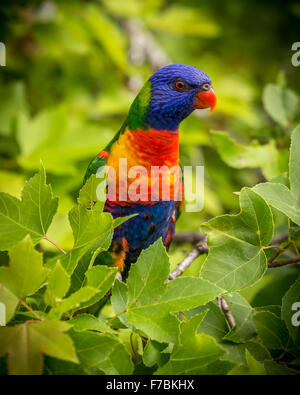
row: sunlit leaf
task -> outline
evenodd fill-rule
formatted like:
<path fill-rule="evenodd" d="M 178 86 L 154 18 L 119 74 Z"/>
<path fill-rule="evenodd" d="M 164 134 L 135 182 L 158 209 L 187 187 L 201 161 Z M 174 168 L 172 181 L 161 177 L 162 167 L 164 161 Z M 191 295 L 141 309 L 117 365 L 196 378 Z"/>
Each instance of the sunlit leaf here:
<path fill-rule="evenodd" d="M 22 199 L 21 201 L 5 193 L 0 193 L 0 249 L 3 250 L 10 248 L 24 238 L 28 233 L 36 245 L 46 233 L 54 215 L 57 209 L 58 199 L 53 197 L 50 185 L 46 185 L 46 176 L 44 168 L 41 166 L 39 172 L 26 183 L 22 193 Z"/>
<path fill-rule="evenodd" d="M 56 358 L 72 362 L 78 362 L 73 343 L 68 335 L 64 333 L 70 328 L 69 324 L 65 322 L 54 320 L 46 320 L 39 322 L 37 321 L 27 324 L 16 325 L 11 327 L 0 327 L 0 356 L 7 356 L 7 364 L 9 374 L 41 374 L 43 369 L 43 354 Z"/>
<path fill-rule="evenodd" d="M 241 212 L 237 215 L 226 215 L 214 218 L 201 226 L 202 230 L 208 233 L 208 245 L 210 249 L 208 256 L 202 267 L 200 275 L 203 278 L 230 292 L 236 291 L 253 284 L 261 278 L 266 270 L 266 256 L 262 248 L 269 244 L 273 235 L 273 220 L 270 208 L 262 198 L 248 188 L 244 188 L 240 194 L 240 200 Z"/>

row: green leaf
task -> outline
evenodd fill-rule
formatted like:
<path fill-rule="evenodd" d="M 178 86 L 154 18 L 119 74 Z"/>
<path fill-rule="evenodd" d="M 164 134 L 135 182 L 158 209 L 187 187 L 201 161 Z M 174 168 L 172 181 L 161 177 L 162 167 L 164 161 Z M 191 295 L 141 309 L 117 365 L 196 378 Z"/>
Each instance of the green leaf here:
<path fill-rule="evenodd" d="M 190 317 L 201 312 L 208 311 L 200 324 L 198 329 L 198 333 L 204 333 L 214 337 L 217 341 L 221 341 L 228 331 L 229 327 L 227 322 L 223 313 L 215 301 L 213 301 L 204 306 L 198 307 L 189 311 L 185 312 L 185 315 L 190 318 Z"/>
<path fill-rule="evenodd" d="M 278 153 L 274 141 L 270 141 L 268 144 L 262 145 L 255 141 L 248 145 L 239 144 L 231 138 L 229 137 L 228 133 L 217 131 L 212 131 L 211 133 L 218 152 L 222 159 L 228 166 L 239 169 L 246 168 L 256 168 L 261 167 L 267 179 L 270 179 L 280 175 L 282 173 Z"/>
<path fill-rule="evenodd" d="M 128 294 L 127 298 L 126 315 L 128 322 L 143 332 L 153 340 L 161 342 L 177 342 L 179 333 L 179 320 L 171 313 L 189 309 L 206 303 L 222 293 L 222 289 L 203 279 L 190 277 L 178 278 L 166 284 L 169 272 L 169 260 L 160 238 L 158 241 L 142 252 L 136 264 L 132 264 L 127 282 L 127 290 Z"/>
<path fill-rule="evenodd" d="M 116 375 L 117 374 L 132 374 L 134 366 L 131 360 L 131 357 L 123 344 L 116 337 L 109 334 L 101 334 L 93 333 L 86 331 L 88 332 L 72 332 L 71 335 L 76 347 L 79 360 L 83 367 L 90 368 L 97 368 L 101 370 L 106 374 Z"/>
<path fill-rule="evenodd" d="M 180 333 L 179 344 L 175 344 L 169 360 L 164 366 L 158 369 L 155 373 L 159 375 L 166 374 L 170 375 L 173 374 L 179 375 L 180 374 L 189 374 L 192 370 L 195 375 L 195 369 L 200 369 L 209 364 L 215 361 L 224 354 L 223 350 L 213 338 L 205 334 L 196 334 L 197 330 L 205 314 L 204 312 L 203 314 L 196 315 L 189 320 L 180 324 Z"/>
<path fill-rule="evenodd" d="M 195 372 L 191 371 L 190 374 L 203 375 L 227 375 L 229 372 L 236 364 L 230 361 L 218 360 L 208 365 L 196 369 Z"/>
<path fill-rule="evenodd" d="M 68 335 L 64 333 L 71 327 L 65 322 L 54 320 L 39 321 L 8 327 L 0 327 L 0 356 L 7 356 L 8 374 L 41 374 L 43 369 L 43 359 L 42 354 L 63 360 L 77 363 L 78 361 L 73 343 Z"/>
<path fill-rule="evenodd" d="M 290 334 L 294 341 L 297 346 L 300 347 L 300 277 L 298 277 L 297 281 L 291 286 L 284 296 L 282 300 L 282 307 L 281 316 L 285 323 L 288 329 Z"/>
<path fill-rule="evenodd" d="M 85 285 L 97 289 L 97 293 L 90 300 L 85 303 L 81 304 L 80 309 L 84 308 L 94 304 L 104 297 L 109 290 L 112 286 L 115 279 L 117 272 L 117 267 L 98 266 L 94 266 L 87 271 L 85 275 L 87 280 Z"/>
<path fill-rule="evenodd" d="M 298 98 L 296 94 L 291 90 L 279 85 L 272 84 L 268 84 L 265 88 L 263 94 L 263 102 L 266 112 L 277 122 L 283 126 L 287 126 L 292 119 L 297 109 L 298 102 Z"/>
<path fill-rule="evenodd" d="M 79 259 L 92 247 L 91 256 L 93 251 L 100 249 L 97 251 L 108 249 L 113 235 L 112 217 L 110 213 L 103 213 L 95 212 L 84 207 L 78 206 L 71 210 L 69 214 L 69 219 L 73 230 L 74 240 L 74 246 L 70 252 L 66 255 L 61 257 L 61 263 L 68 273 L 70 274 L 74 271 Z"/>
<path fill-rule="evenodd" d="M 248 350 L 246 350 L 246 352 L 247 366 L 240 365 L 236 367 L 233 368 L 229 373 L 229 374 L 234 375 L 265 375 L 266 373 L 264 366 L 264 365 L 259 362 L 252 356 Z"/>
<path fill-rule="evenodd" d="M 48 271 L 43 265 L 43 258 L 42 254 L 35 250 L 31 238 L 28 236 L 12 248 L 9 254 L 10 258 L 10 265 L 7 267 L 0 267 L 0 283 L 6 287 L 15 295 L 20 298 L 34 294 L 41 286 L 45 280 L 48 273 Z"/>
<path fill-rule="evenodd" d="M 58 259 L 56 266 L 51 271 L 49 275 L 48 280 L 46 292 L 45 296 L 47 303 L 53 306 L 56 302 L 56 300 L 64 297 L 69 289 L 70 285 L 70 276 L 62 266 Z"/>
<path fill-rule="evenodd" d="M 260 195 L 273 207 L 277 209 L 289 217 L 292 221 L 298 225 L 300 225 L 300 202 L 299 198 L 300 194 L 300 159 L 299 161 L 300 153 L 300 125 L 298 125 L 292 134 L 291 142 L 289 170 L 290 184 L 290 190 L 285 185 L 277 183 L 262 183 L 255 186 L 253 190 Z"/>
<path fill-rule="evenodd" d="M 275 376 L 282 375 L 300 375 L 299 371 L 294 370 L 275 362 L 276 361 L 267 361 L 263 363 L 268 375 L 277 375 Z"/>
<path fill-rule="evenodd" d="M 140 363 L 142 359 L 143 351 L 143 343 L 141 338 L 139 334 L 134 332 L 130 329 L 126 328 L 120 328 L 122 329 L 118 329 L 117 334 L 118 339 L 120 340 L 127 350 L 131 355 L 132 361 L 136 364 Z"/>
<path fill-rule="evenodd" d="M 0 282 L 0 302 L 1 304 L 2 302 L 5 307 L 5 312 L 4 310 L 5 316 L 3 317 L 4 319 L 4 324 L 8 323 L 14 315 L 15 313 L 16 308 L 19 302 L 18 298 L 7 288 L 2 284 Z M 0 305 L 0 326 L 3 321 L 1 320 L 2 316 L 1 315 L 2 308 Z"/>
<path fill-rule="evenodd" d="M 256 360 L 261 361 L 271 360 L 272 358 L 270 353 L 266 347 L 262 344 L 260 339 L 259 338 L 255 338 L 250 341 L 246 343 L 245 342 L 246 347 L 249 351 L 255 358 Z"/>
<path fill-rule="evenodd" d="M 269 244 L 273 235 L 273 220 L 271 210 L 264 200 L 257 194 L 248 188 L 243 188 L 240 194 L 240 200 L 241 212 L 237 215 L 225 215 L 214 218 L 201 226 L 202 231 L 208 233 L 208 238 L 209 254 L 201 269 L 200 276 L 214 284 L 230 292 L 233 292 L 252 285 L 260 279 L 266 271 L 267 261 L 263 248 Z"/>
<path fill-rule="evenodd" d="M 146 366 L 150 367 L 156 365 L 160 367 L 165 364 L 168 360 L 169 359 L 169 355 L 161 352 L 166 348 L 166 344 L 162 344 L 157 342 L 150 339 L 149 339 L 145 347 L 143 354 L 143 361 Z"/>
<path fill-rule="evenodd" d="M 113 224 L 114 228 L 116 228 L 131 218 L 136 216 L 140 214 L 133 214 L 131 215 L 130 215 L 122 217 L 117 217 L 119 218 L 114 219 Z"/>
<path fill-rule="evenodd" d="M 91 177 L 83 187 L 80 192 L 78 200 L 78 205 L 69 212 L 69 221 L 73 231 L 74 243 L 73 249 L 65 255 L 60 256 L 61 263 L 67 273 L 72 274 L 80 258 L 81 258 L 88 252 L 91 258 L 95 259 L 95 253 L 97 254 L 109 248 L 113 234 L 113 219 L 110 213 L 103 213 L 103 203 L 99 201 L 94 202 L 94 198 L 96 181 L 95 177 Z M 55 260 L 51 260 L 47 262 L 47 267 L 53 267 L 56 262 Z"/>
<path fill-rule="evenodd" d="M 64 299 L 59 303 L 57 303 L 55 307 L 52 308 L 49 314 L 49 317 L 54 318 L 52 317 L 59 318 L 65 313 L 69 311 L 74 309 L 78 310 L 81 306 L 82 302 L 83 303 L 91 300 L 97 292 L 97 289 L 93 287 L 87 286 L 85 286 L 72 294 L 68 297 Z"/>
<path fill-rule="evenodd" d="M 45 356 L 44 361 L 44 366 L 43 375 L 76 375 L 88 375 L 89 373 L 87 369 L 83 369 L 79 364 L 76 364 L 72 362 L 69 362 Z"/>
<path fill-rule="evenodd" d="M 258 334 L 267 348 L 271 350 L 281 350 L 286 349 L 289 339 L 289 335 L 286 327 L 283 321 L 274 314 L 265 310 L 260 312 L 255 312 L 253 319 L 256 330 Z"/>
<path fill-rule="evenodd" d="M 57 209 L 58 199 L 53 197 L 50 185 L 46 185 L 46 175 L 42 164 L 39 172 L 26 183 L 22 193 L 22 197 L 21 201 L 14 197 L 5 193 L 0 192 L 0 249 L 3 250 L 9 249 L 29 234 L 36 245 L 45 235 Z"/>
<path fill-rule="evenodd" d="M 115 314 L 119 314 L 121 315 L 118 315 L 119 320 L 126 326 L 130 328 L 134 327 L 128 322 L 128 320 L 126 319 L 126 315 L 125 311 L 127 311 L 127 287 L 125 283 L 121 282 L 117 279 L 116 279 L 112 290 L 111 303 Z M 123 314 L 119 313 L 124 312 Z"/>
<path fill-rule="evenodd" d="M 98 211 L 103 212 L 104 202 L 100 202 L 97 197 L 97 188 L 100 181 L 96 176 L 95 174 L 92 174 L 87 181 L 80 190 L 78 200 L 78 204 L 84 207 L 98 209 Z"/>
<path fill-rule="evenodd" d="M 114 332 L 104 321 L 104 320 L 99 317 L 96 317 L 90 314 L 79 314 L 71 320 L 68 322 L 73 325 L 73 329 L 78 332 L 90 330 L 92 330 L 100 332 L 110 333 L 114 333 Z"/>
<path fill-rule="evenodd" d="M 227 294 L 222 297 L 227 301 L 228 307 L 232 314 L 235 320 L 236 325 L 224 338 L 224 340 L 229 340 L 237 343 L 244 342 L 248 341 L 255 336 L 256 332 L 254 324 L 253 325 L 252 314 L 253 310 L 251 306 L 240 294 L 236 293 Z"/>
<path fill-rule="evenodd" d="M 246 346 L 243 344 L 237 344 L 225 341 L 219 343 L 221 346 L 226 352 L 226 354 L 222 356 L 222 360 L 230 361 L 231 362 L 241 365 L 247 365 L 246 354 Z"/>

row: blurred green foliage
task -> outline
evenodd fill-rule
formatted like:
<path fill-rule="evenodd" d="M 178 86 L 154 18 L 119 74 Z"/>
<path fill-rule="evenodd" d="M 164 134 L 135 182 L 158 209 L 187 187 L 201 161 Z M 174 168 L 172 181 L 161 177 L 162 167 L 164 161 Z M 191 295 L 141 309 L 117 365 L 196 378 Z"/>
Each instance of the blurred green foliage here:
<path fill-rule="evenodd" d="M 290 187 L 288 173 L 290 134 L 300 120 L 299 102 L 300 72 L 291 62 L 291 44 L 299 40 L 300 6 L 296 0 L 237 1 L 223 2 L 215 0 L 100 0 L 88 1 L 2 0 L 0 6 L 0 41 L 6 45 L 6 67 L 0 67 L 0 190 L 19 198 L 25 183 L 40 167 L 41 159 L 47 171 L 47 181 L 52 187 L 55 196 L 59 196 L 58 213 L 51 224 L 47 235 L 67 251 L 73 247 L 72 230 L 66 215 L 74 205 L 89 161 L 104 147 L 118 130 L 124 119 L 132 101 L 144 81 L 158 68 L 168 63 L 186 63 L 200 68 L 211 76 L 218 99 L 217 109 L 212 116 L 194 114 L 182 123 L 180 138 L 182 164 L 187 165 L 205 165 L 205 207 L 201 213 L 183 212 L 176 228 L 187 231 L 199 230 L 201 223 L 213 217 L 226 213 L 236 213 L 239 209 L 238 195 L 233 194 L 245 186 L 251 187 L 262 181 L 275 181 Z M 297 267 L 288 266 L 278 269 L 270 269 L 259 283 L 242 290 L 244 308 L 250 312 L 248 304 L 257 309 L 269 307 L 268 314 L 276 324 L 276 309 L 299 273 Z M 165 362 L 164 355 L 155 340 L 147 345 L 143 363 L 149 368 L 155 363 Z M 291 226 L 284 214 L 273 208 L 276 236 Z M 171 268 L 183 258 L 190 246 L 172 246 L 170 250 Z M 43 239 L 38 247 L 45 255 L 48 264 L 56 260 L 55 247 Z M 205 258 L 203 254 L 182 276 L 198 277 Z M 63 289 L 69 289 L 69 275 L 57 264 L 54 274 L 63 282 Z M 210 310 L 213 320 L 219 320 L 228 331 L 224 316 L 211 301 Z M 51 360 L 51 351 L 38 350 L 50 356 L 44 361 L 49 371 L 61 370 Z M 246 355 L 249 369 L 256 373 L 262 371 L 247 351 Z M 52 289 L 50 280 L 47 297 L 50 305 L 53 291 L 60 295 L 61 290 Z M 113 316 L 109 303 L 101 311 L 101 316 Z M 197 339 L 192 327 L 182 324 L 188 336 Z M 0 256 L 0 266 L 8 266 L 7 254 L 3 252 Z M 233 361 L 240 362 L 229 346 L 223 345 Z M 101 350 L 101 339 L 89 334 L 86 343 L 98 341 Z M 246 346 L 255 353 L 263 352 L 250 343 Z M 76 362 L 71 350 L 64 360 Z M 122 328 L 118 335 L 127 339 L 127 329 Z M 75 333 L 73 339 L 80 350 L 79 335 Z M 258 326 L 263 324 L 264 313 L 259 313 Z M 201 325 L 213 328 L 208 318 Z M 115 345 L 115 341 L 108 334 L 104 338 Z M 69 309 L 74 299 L 66 298 Z M 277 370 L 270 364 L 268 374 Z M 102 332 L 105 324 L 96 322 Z M 200 315 L 189 322 L 200 322 Z M 183 347 L 174 351 L 184 353 L 185 342 Z M 243 368 L 237 369 L 235 373 L 245 373 Z M 139 353 L 135 356 L 138 367 L 140 357 Z M 125 284 L 121 284 L 119 291 L 124 291 Z M 216 365 L 214 369 L 228 370 Z M 12 304 L 18 304 L 10 295 Z M 153 362 L 153 355 L 160 360 Z M 93 318 L 89 325 L 95 325 Z"/>
<path fill-rule="evenodd" d="M 215 135 L 210 135 L 210 130 L 226 131 L 240 144 L 249 145 L 253 139 L 255 144 L 269 143 L 258 152 L 259 157 L 249 167 L 262 166 L 264 176 L 274 176 L 287 168 L 286 163 L 289 133 L 298 118 L 294 116 L 294 122 L 280 110 L 280 103 L 271 103 L 269 115 L 263 110 L 262 95 L 267 111 L 269 103 L 284 86 L 286 78 L 290 87 L 299 86 L 300 76 L 291 64 L 291 43 L 296 41 L 300 14 L 300 8 L 296 1 L 281 2 L 233 1 L 226 5 L 216 1 L 119 0 L 87 1 L 3 1 L 0 6 L 0 40 L 5 43 L 7 51 L 7 66 L 0 69 L 0 190 L 19 196 L 25 180 L 37 170 L 42 159 L 55 194 L 60 197 L 59 213 L 49 231 L 64 248 L 71 248 L 71 230 L 67 227 L 66 214 L 73 204 L 89 160 L 100 151 L 118 130 L 139 87 L 159 67 L 169 62 L 191 64 L 204 70 L 211 76 L 219 100 L 214 116 L 202 118 L 193 115 L 183 122 L 181 129 L 181 156 L 183 164 L 194 165 L 205 164 L 205 209 L 199 214 L 184 213 L 178 224 L 178 229 L 196 230 L 204 219 L 227 212 L 235 212 L 238 208 L 238 199 L 232 194 L 245 186 L 252 186 L 262 179 L 262 171 L 241 166 L 235 170 L 219 151 Z M 272 165 L 279 143 L 281 150 L 279 164 Z M 297 97 L 289 90 L 286 98 L 293 101 L 297 112 Z M 272 162 L 263 164 L 265 154 Z M 264 90 L 265 84 L 276 82 Z"/>
<path fill-rule="evenodd" d="M 19 196 L 26 177 L 38 169 L 42 158 L 55 194 L 60 196 L 59 213 L 50 231 L 65 249 L 71 246 L 71 231 L 64 226 L 66 213 L 74 203 L 74 197 L 81 184 L 85 169 L 90 159 L 101 150 L 119 128 L 140 85 L 158 67 L 167 62 L 193 64 L 211 75 L 219 101 L 217 109 L 212 117 L 203 119 L 193 116 L 183 122 L 181 130 L 181 156 L 184 164 L 204 164 L 206 169 L 205 210 L 197 215 L 186 213 L 179 222 L 178 228 L 196 229 L 205 218 L 231 211 L 237 210 L 238 202 L 231 193 L 246 185 L 254 185 L 261 177 L 257 170 L 235 170 L 225 165 L 216 152 L 209 129 L 225 130 L 246 144 L 253 138 L 265 143 L 280 132 L 262 108 L 262 93 L 265 84 L 276 80 L 279 69 L 286 73 L 290 87 L 299 84 L 299 74 L 291 64 L 291 43 L 295 41 L 300 12 L 300 8 L 296 1 L 280 2 L 234 1 L 226 6 L 217 1 L 106 0 L 98 1 L 2 1 L 0 7 L 0 40 L 5 43 L 7 51 L 7 66 L 0 69 L 0 95 L 1 99 L 0 118 L 0 190 Z M 138 38 L 130 36 L 130 27 L 138 25 L 143 38 L 150 40 L 149 49 L 136 45 Z"/>

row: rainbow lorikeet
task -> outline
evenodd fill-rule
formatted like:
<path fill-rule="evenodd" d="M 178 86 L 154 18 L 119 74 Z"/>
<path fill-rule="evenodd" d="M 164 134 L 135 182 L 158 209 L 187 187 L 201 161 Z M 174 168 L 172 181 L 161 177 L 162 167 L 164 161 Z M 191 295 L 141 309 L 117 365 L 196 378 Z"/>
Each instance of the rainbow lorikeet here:
<path fill-rule="evenodd" d="M 126 165 L 128 170 L 133 166 L 142 166 L 147 170 L 149 179 L 151 175 L 151 169 L 155 166 L 166 166 L 170 168 L 179 165 L 179 126 L 182 120 L 192 113 L 194 109 L 211 108 L 212 111 L 216 104 L 216 97 L 211 84 L 211 78 L 204 72 L 194 67 L 182 64 L 175 64 L 166 66 L 155 72 L 145 84 L 131 105 L 127 118 L 119 131 L 105 149 L 98 154 L 89 165 L 83 182 L 105 165 L 115 169 L 117 187 L 113 199 L 107 195 L 104 210 L 110 212 L 114 218 L 126 216 L 136 213 L 138 215 L 131 218 L 115 229 L 111 250 L 115 265 L 122 271 L 127 271 L 131 263 L 136 261 L 141 251 L 146 248 L 160 238 L 168 248 L 174 234 L 176 221 L 182 208 L 182 201 L 175 200 L 174 181 L 170 181 L 171 194 L 168 200 L 163 199 L 159 190 L 159 196 L 152 200 L 149 180 L 144 180 L 147 195 L 137 200 L 130 198 L 127 194 L 120 199 L 120 159 L 127 160 Z M 129 185 L 135 181 L 126 174 L 126 181 Z M 183 184 L 179 183 L 177 188 L 183 188 Z"/>

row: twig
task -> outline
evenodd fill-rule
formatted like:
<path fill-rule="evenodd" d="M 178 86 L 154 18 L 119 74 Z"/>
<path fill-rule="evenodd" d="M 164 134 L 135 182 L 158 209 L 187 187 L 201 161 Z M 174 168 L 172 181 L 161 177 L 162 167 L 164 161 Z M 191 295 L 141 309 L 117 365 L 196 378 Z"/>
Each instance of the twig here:
<path fill-rule="evenodd" d="M 291 258 L 285 260 L 277 261 L 275 263 L 274 259 L 275 259 L 277 254 L 275 254 L 275 256 L 270 259 L 268 263 L 268 267 L 271 268 L 284 266 L 286 265 L 300 262 L 300 258 L 299 257 Z"/>
<path fill-rule="evenodd" d="M 288 240 L 289 236 L 289 232 L 287 231 L 285 232 L 284 232 L 275 236 L 274 237 L 271 242 L 270 244 L 280 244 L 285 241 Z"/>
<path fill-rule="evenodd" d="M 147 31 L 141 21 L 130 19 L 125 24 L 125 28 L 129 41 L 128 56 L 131 64 L 138 66 L 142 65 L 148 60 L 153 70 L 156 70 L 168 64 L 172 63 L 171 61 L 162 49 L 151 32 Z M 129 89 L 135 92 L 141 88 L 143 81 L 140 77 L 130 76 L 127 84 Z"/>
<path fill-rule="evenodd" d="M 20 304 L 24 306 L 27 310 L 31 312 L 32 314 L 37 320 L 42 321 L 42 318 L 27 304 L 24 300 L 20 298 L 19 300 Z"/>
<path fill-rule="evenodd" d="M 195 245 L 197 243 L 201 241 L 205 238 L 205 234 L 198 232 L 176 232 L 174 236 L 172 242 L 173 243 L 179 244 L 188 243 Z"/>
<path fill-rule="evenodd" d="M 146 30 L 143 23 L 139 19 L 134 20 L 132 19 L 127 21 L 125 27 L 130 41 L 129 52 L 129 57 L 132 64 L 139 65 L 143 64 L 145 62 L 146 58 L 154 69 L 158 69 L 172 62 L 170 59 L 160 46 L 156 40 L 152 33 Z"/>
<path fill-rule="evenodd" d="M 223 312 L 231 329 L 236 325 L 235 322 L 235 321 L 230 311 L 226 301 L 223 297 L 218 297 L 217 300 L 218 304 L 220 308 Z"/>
<path fill-rule="evenodd" d="M 206 235 L 202 240 L 197 243 L 193 250 L 191 250 L 189 254 L 184 258 L 182 262 L 178 264 L 178 265 L 169 275 L 168 281 L 169 281 L 173 280 L 181 275 L 193 262 L 196 258 L 202 254 L 207 253 L 208 253 L 208 249 L 206 241 Z"/>
<path fill-rule="evenodd" d="M 197 257 L 204 253 L 208 253 L 207 239 L 206 235 L 201 235 L 203 236 L 199 242 L 196 245 L 194 249 L 190 251 L 190 252 L 184 259 L 176 268 L 176 269 L 171 272 L 167 281 L 173 280 L 181 275 L 193 262 Z M 217 297 L 218 303 L 220 308 L 223 312 L 227 320 L 230 327 L 233 328 L 235 325 L 235 321 L 230 311 L 226 302 L 222 297 Z"/>
<path fill-rule="evenodd" d="M 68 253 L 64 250 L 53 241 L 54 240 L 49 239 L 47 235 L 44 235 L 44 239 L 48 241 L 53 245 L 64 254 L 66 254 Z"/>

